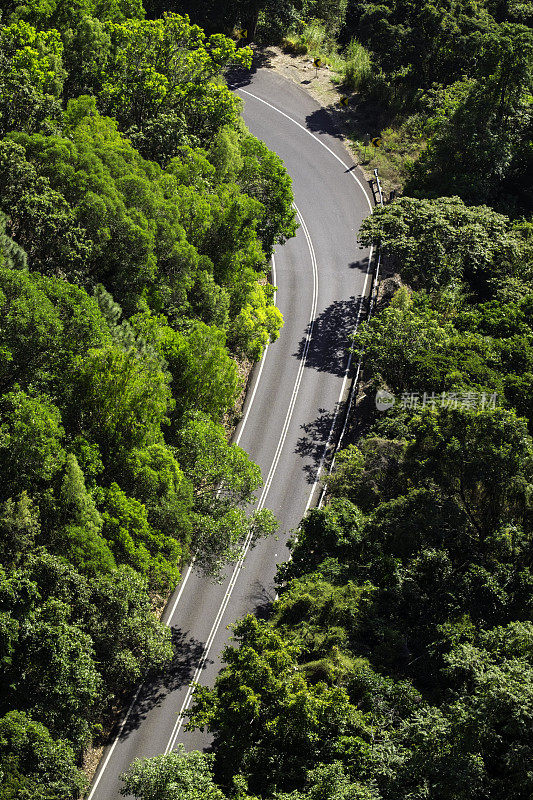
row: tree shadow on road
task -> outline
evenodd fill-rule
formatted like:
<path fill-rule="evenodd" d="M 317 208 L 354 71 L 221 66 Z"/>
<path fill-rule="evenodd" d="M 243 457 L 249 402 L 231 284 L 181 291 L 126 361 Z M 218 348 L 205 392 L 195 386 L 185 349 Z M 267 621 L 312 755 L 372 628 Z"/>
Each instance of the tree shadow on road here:
<path fill-rule="evenodd" d="M 306 366 L 321 372 L 327 372 L 340 376 L 344 375 L 349 355 L 350 343 L 350 336 L 353 332 L 357 317 L 359 305 L 363 299 L 352 297 L 347 300 L 336 301 L 327 308 L 311 323 L 307 326 L 306 334 L 299 343 L 298 351 L 294 355 L 301 360 L 306 356 Z M 311 330 L 311 341 L 306 354 L 307 338 Z M 354 262 L 354 267 L 358 266 L 359 262 Z"/>
<path fill-rule="evenodd" d="M 275 590 L 273 586 L 267 587 L 260 581 L 256 579 L 253 583 L 247 596 L 247 600 L 254 604 L 253 614 L 262 619 L 266 619 L 269 615 L 272 605 L 275 600 Z"/>
<path fill-rule="evenodd" d="M 276 54 L 267 48 L 260 50 L 255 50 L 253 58 L 251 69 L 230 69 L 225 75 L 226 80 L 229 88 L 234 91 L 240 88 L 250 85 L 254 75 L 260 68 L 269 68 L 271 65 L 271 57 Z"/>
<path fill-rule="evenodd" d="M 323 134 L 324 133 L 328 134 L 335 138 L 342 139 L 344 138 L 332 114 L 335 109 L 333 108 L 320 108 L 306 116 L 306 126 L 311 132 Z"/>
<path fill-rule="evenodd" d="M 171 633 L 174 655 L 172 660 L 164 670 L 155 676 L 148 678 L 142 687 L 138 698 L 127 720 L 121 733 L 121 739 L 125 738 L 134 730 L 138 728 L 151 710 L 160 705 L 168 694 L 189 684 L 200 661 L 204 648 L 204 644 L 190 636 L 179 628 L 172 628 Z"/>
<path fill-rule="evenodd" d="M 308 460 L 308 463 L 304 464 L 303 470 L 307 475 L 307 482 L 313 485 L 318 475 L 318 471 L 323 457 L 335 416 L 335 408 L 332 412 L 325 409 L 319 409 L 319 416 L 314 420 L 301 426 L 304 433 L 298 440 L 296 445 L 295 452 L 303 458 Z M 337 413 L 337 421 L 340 421 L 342 415 Z"/>
<path fill-rule="evenodd" d="M 364 257 L 358 260 L 353 261 L 348 264 L 348 268 L 353 270 L 357 270 L 364 274 L 368 271 L 368 256 L 365 255 Z"/>

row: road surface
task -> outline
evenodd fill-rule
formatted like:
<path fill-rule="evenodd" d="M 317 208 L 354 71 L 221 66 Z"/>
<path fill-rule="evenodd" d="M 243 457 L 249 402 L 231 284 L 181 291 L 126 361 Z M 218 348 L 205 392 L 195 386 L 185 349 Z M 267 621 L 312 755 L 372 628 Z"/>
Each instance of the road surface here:
<path fill-rule="evenodd" d="M 328 117 L 304 90 L 264 67 L 236 81 L 233 87 L 244 101 L 244 118 L 250 130 L 281 156 L 292 178 L 299 226 L 296 237 L 277 249 L 273 262 L 276 302 L 286 320 L 279 340 L 268 348 L 253 377 L 236 440 L 261 468 L 265 485 L 258 495 L 258 504 L 271 508 L 281 523 L 280 538 L 262 541 L 247 553 L 245 560 L 228 569 L 224 582 L 216 585 L 190 569 L 166 609 L 165 620 L 171 627 L 177 656 L 163 677 L 141 688 L 103 757 L 89 793 L 90 800 L 114 800 L 119 797 L 120 776 L 135 758 L 158 755 L 175 748 L 180 741 L 189 749 L 201 749 L 209 745 L 207 734 L 184 732 L 179 712 L 189 700 L 191 680 L 212 686 L 221 663 L 219 657 L 230 635 L 227 626 L 251 611 L 261 613 L 273 599 L 276 564 L 288 558 L 286 542 L 307 509 L 316 499 L 326 446 L 333 441 L 342 417 L 342 400 L 345 396 L 349 335 L 356 323 L 361 299 L 370 290 L 369 252 L 358 247 L 356 237 L 359 225 L 372 209 L 372 194 L 332 127 Z"/>

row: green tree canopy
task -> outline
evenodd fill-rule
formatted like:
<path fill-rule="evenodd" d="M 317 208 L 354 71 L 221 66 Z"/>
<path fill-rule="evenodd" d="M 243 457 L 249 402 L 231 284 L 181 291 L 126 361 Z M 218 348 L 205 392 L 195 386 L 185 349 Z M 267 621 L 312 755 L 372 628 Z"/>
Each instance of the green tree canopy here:
<path fill-rule="evenodd" d="M 181 744 L 176 751 L 149 759 L 138 759 L 134 761 L 128 773 L 122 776 L 123 786 L 121 794 L 132 795 L 139 800 L 205 800 L 224 800 L 224 794 L 214 785 L 211 764 L 213 757 L 196 751 L 186 753 Z"/>
<path fill-rule="evenodd" d="M 2 772 L 2 793 L 6 800 L 25 797 L 31 797 L 37 800 L 70 800 L 73 794 L 81 792 L 85 787 L 85 778 L 76 766 L 73 750 L 63 739 L 53 739 L 48 730 L 42 723 L 32 720 L 27 714 L 13 710 L 0 719 L 0 768 Z"/>
<path fill-rule="evenodd" d="M 46 118 L 58 119 L 61 109 L 60 100 L 65 74 L 62 64 L 63 47 L 58 30 L 39 31 L 23 21 L 0 27 L 0 136 L 14 130 L 23 130 L 31 133 L 46 126 Z M 53 124 L 49 119 L 48 125 Z"/>
<path fill-rule="evenodd" d="M 513 223 L 506 217 L 485 206 L 467 206 L 457 197 L 422 200 L 403 197 L 383 208 L 378 208 L 363 223 L 359 234 L 362 243 L 368 245 L 372 242 L 379 242 L 392 266 L 399 271 L 406 282 L 414 288 L 424 288 L 431 291 L 464 281 L 474 292 L 482 297 L 501 291 L 499 284 L 510 279 L 519 279 L 524 287 L 530 287 L 531 235 L 528 226 Z"/>

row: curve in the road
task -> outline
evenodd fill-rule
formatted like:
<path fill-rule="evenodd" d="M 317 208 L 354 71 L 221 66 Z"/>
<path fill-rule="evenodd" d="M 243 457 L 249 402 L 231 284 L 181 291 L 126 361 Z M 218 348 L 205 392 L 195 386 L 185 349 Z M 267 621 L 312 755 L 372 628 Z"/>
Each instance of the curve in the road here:
<path fill-rule="evenodd" d="M 120 737 L 137 701 L 143 686 L 142 683 L 137 689 L 102 764 L 94 778 L 87 800 L 93 800 L 101 779 L 113 754 Z M 181 729 L 183 719 L 182 714 L 188 708 L 192 695 L 192 689 L 198 678 L 208 657 L 212 642 L 211 632 L 217 631 L 220 624 L 219 618 L 220 609 L 207 642 L 202 659 L 197 669 L 197 673 L 191 683 L 185 700 L 165 752 L 169 752 L 174 746 L 175 741 Z M 244 431 L 259 385 L 265 361 L 268 353 L 269 346 L 267 343 L 260 362 L 258 374 L 246 413 L 241 423 L 239 432 L 234 441 L 237 446 Z M 170 625 L 194 568 L 194 558 L 190 564 L 180 584 L 179 588 L 170 608 L 165 624 Z M 234 572 L 239 572 L 250 545 L 250 536 L 244 544 Z M 276 272 L 275 259 L 273 255 L 271 267 L 273 284 L 276 288 Z M 259 509 L 264 507 L 260 504 Z M 229 597 L 227 592 L 225 597 Z"/>
<path fill-rule="evenodd" d="M 300 386 L 313 331 L 318 295 L 318 270 L 315 252 L 307 226 L 297 207 L 295 206 L 298 220 L 304 232 L 309 249 L 313 271 L 313 296 L 309 323 L 303 357 L 300 363 L 291 398 L 272 464 L 257 504 L 257 510 L 261 510 L 265 505 L 267 496 L 276 471 L 287 435 L 288 428 L 292 418 Z M 165 751 L 167 753 L 173 750 L 184 722 L 184 713 L 188 710 L 194 691 L 194 687 L 201 675 L 210 652 L 215 637 L 243 566 L 245 558 L 250 546 L 253 534 L 251 531 L 244 544 L 225 595 L 214 622 L 208 639 L 206 643 L 204 653 L 189 687 Z M 254 393 L 257 388 L 256 382 Z"/>
<path fill-rule="evenodd" d="M 298 221 L 305 235 L 311 259 L 313 279 L 313 295 L 303 360 L 300 364 L 287 413 L 279 439 L 274 458 L 257 504 L 257 511 L 263 508 L 278 465 L 290 422 L 292 417 L 300 386 L 307 354 L 312 337 L 318 294 L 318 268 L 313 243 L 303 216 L 295 205 Z M 214 621 L 203 651 L 201 658 L 182 705 L 165 751 L 166 754 L 174 749 L 183 724 L 183 714 L 189 708 L 195 685 L 202 673 L 210 653 L 212 645 L 221 623 L 241 571 L 253 537 L 250 531 L 242 547 L 227 589 Z M 122 732 L 131 714 L 142 688 L 142 684 L 137 690 L 94 782 L 87 800 L 92 800 Z M 243 434 L 258 389 L 263 368 L 269 349 L 267 344 L 260 363 L 259 370 L 252 394 L 235 442 L 237 445 Z M 174 600 L 167 621 L 167 626 L 173 618 L 194 566 L 194 560 L 189 566 Z M 275 256 L 272 260 L 272 279 L 276 287 Z"/>
<path fill-rule="evenodd" d="M 279 342 L 269 348 L 256 371 L 235 441 L 245 448 L 262 469 L 265 480 L 259 503 L 267 502 L 283 524 L 280 540 L 263 540 L 253 549 L 247 541 L 236 565 L 228 570 L 223 584 L 212 584 L 190 567 L 164 615 L 177 643 L 177 659 L 167 674 L 140 687 L 102 761 L 89 794 L 89 800 L 114 800 L 119 797 L 119 776 L 136 757 L 152 756 L 172 749 L 181 741 L 189 750 L 207 746 L 205 735 L 183 731 L 179 711 L 186 709 L 191 697 L 191 679 L 212 685 L 218 671 L 218 659 L 228 639 L 227 625 L 274 598 L 275 564 L 287 557 L 279 551 L 312 502 L 328 446 L 334 436 L 349 373 L 349 334 L 359 322 L 362 297 L 366 296 L 370 267 L 368 252 L 358 261 L 354 259 L 356 227 L 373 207 L 362 182 L 346 160 L 348 155 L 337 138 L 329 132 L 316 135 L 294 117 L 307 121 L 320 111 L 316 103 L 298 87 L 268 71 L 260 70 L 248 80 L 254 92 L 238 87 L 246 99 L 244 116 L 250 130 L 280 154 L 293 178 L 295 198 L 301 215 L 298 235 L 277 251 L 279 286 L 277 302 L 286 319 Z M 302 445 L 302 431 L 310 430 L 311 448 Z"/>
<path fill-rule="evenodd" d="M 340 405 L 345 392 L 350 373 L 353 354 L 353 348 L 350 346 L 350 350 L 343 383 L 341 387 L 339 398 L 322 455 L 315 479 L 304 510 L 304 514 L 308 511 L 312 504 L 322 473 L 336 426 Z M 330 153 L 349 173 L 361 189 L 369 207 L 370 213 L 372 210 L 372 204 L 359 178 L 343 160 L 326 144 L 315 136 L 311 131 L 289 115 L 271 103 L 240 87 L 239 92 L 256 100 L 287 119 L 310 136 Z M 368 265 L 362 292 L 362 296 L 366 296 L 367 284 L 372 262 L 373 249 L 371 246 L 368 261 Z M 356 321 L 353 329 L 353 333 L 357 332 L 363 305 L 359 303 Z M 298 219 L 303 219 L 298 211 Z M 306 236 L 309 242 L 309 235 L 306 230 Z"/>
<path fill-rule="evenodd" d="M 346 169 L 362 190 L 364 196 L 368 203 L 370 212 L 372 211 L 372 205 L 363 185 L 358 176 L 354 174 L 350 167 L 326 144 L 315 136 L 311 131 L 285 112 L 270 103 L 250 92 L 241 88 L 239 91 L 248 96 L 261 103 L 280 114 L 306 133 L 310 136 L 330 153 Z"/>

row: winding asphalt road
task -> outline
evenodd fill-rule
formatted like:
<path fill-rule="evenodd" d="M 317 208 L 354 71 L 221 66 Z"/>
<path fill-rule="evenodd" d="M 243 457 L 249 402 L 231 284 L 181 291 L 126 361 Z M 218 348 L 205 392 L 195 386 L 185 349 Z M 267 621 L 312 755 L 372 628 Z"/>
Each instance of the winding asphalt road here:
<path fill-rule="evenodd" d="M 288 558 L 286 541 L 318 494 L 325 453 L 337 434 L 347 387 L 348 337 L 357 323 L 362 297 L 368 294 L 371 281 L 368 251 L 357 246 L 356 236 L 359 225 L 372 209 L 372 196 L 361 173 L 355 167 L 326 114 L 303 89 L 263 67 L 232 85 L 244 102 L 244 118 L 251 131 L 281 156 L 293 180 L 295 202 L 300 226 L 296 237 L 276 251 L 273 268 L 277 304 L 286 321 L 279 340 L 268 348 L 253 377 L 242 420 L 234 438 L 262 468 L 264 487 L 258 494 L 258 505 L 271 508 L 282 524 L 278 539 L 264 540 L 248 551 L 245 560 L 228 569 L 224 582 L 216 585 L 190 569 L 165 611 L 165 621 L 171 628 L 177 656 L 163 676 L 140 689 L 122 722 L 114 740 L 105 751 L 89 793 L 90 800 L 114 800 L 119 797 L 120 777 L 134 759 L 164 753 L 183 743 L 187 749 L 201 749 L 209 745 L 207 734 L 184 732 L 180 713 L 190 700 L 190 681 L 212 685 L 221 664 L 220 655 L 230 636 L 229 625 L 249 612 L 261 613 L 273 601 L 276 564 Z"/>

